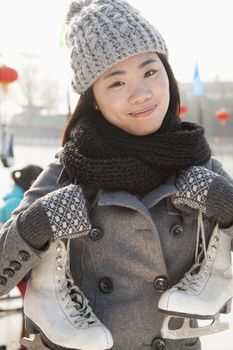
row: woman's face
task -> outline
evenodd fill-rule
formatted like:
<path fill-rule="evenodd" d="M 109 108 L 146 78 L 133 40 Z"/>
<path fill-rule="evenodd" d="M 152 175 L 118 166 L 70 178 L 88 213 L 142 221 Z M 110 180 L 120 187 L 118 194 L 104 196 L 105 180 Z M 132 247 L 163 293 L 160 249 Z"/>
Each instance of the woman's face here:
<path fill-rule="evenodd" d="M 166 114 L 169 104 L 169 80 L 165 69 L 159 57 L 156 53 L 146 53 L 133 56 L 111 67 L 100 76 L 93 85 L 93 90 L 95 101 L 101 112 L 108 121 L 118 127 L 130 134 L 139 136 L 148 135 L 159 129 Z"/>

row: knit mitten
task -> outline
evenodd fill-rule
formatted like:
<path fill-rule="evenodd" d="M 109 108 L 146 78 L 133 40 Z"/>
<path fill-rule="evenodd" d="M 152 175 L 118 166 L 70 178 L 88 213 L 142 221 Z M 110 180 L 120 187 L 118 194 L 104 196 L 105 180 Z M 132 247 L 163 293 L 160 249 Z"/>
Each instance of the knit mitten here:
<path fill-rule="evenodd" d="M 23 238 L 33 246 L 39 248 L 49 240 L 53 240 L 65 238 L 76 238 L 89 233 L 91 229 L 91 223 L 88 214 L 86 201 L 81 187 L 76 185 L 71 184 L 71 185 L 64 187 L 50 193 L 39 199 L 23 213 L 21 215 L 19 219 L 19 232 Z"/>
<path fill-rule="evenodd" d="M 177 180 L 176 185 L 178 191 L 175 193 L 172 199 L 174 205 L 178 205 L 182 204 L 187 205 L 193 208 L 201 210 L 202 212 L 206 212 L 206 202 L 208 193 L 210 186 L 213 180 L 219 175 L 203 167 L 199 166 L 194 166 L 189 168 L 182 172 L 180 176 Z"/>

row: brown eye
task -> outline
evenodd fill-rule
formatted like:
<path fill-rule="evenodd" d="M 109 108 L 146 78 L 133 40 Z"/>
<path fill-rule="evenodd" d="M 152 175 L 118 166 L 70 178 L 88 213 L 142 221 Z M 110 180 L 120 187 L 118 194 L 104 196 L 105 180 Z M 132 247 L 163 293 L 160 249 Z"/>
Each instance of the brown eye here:
<path fill-rule="evenodd" d="M 158 70 L 149 70 L 149 71 L 145 73 L 145 77 L 149 77 L 155 75 L 157 71 Z"/>
<path fill-rule="evenodd" d="M 120 81 L 116 81 L 118 82 L 114 82 L 111 86 L 110 84 L 110 88 L 119 87 L 125 84 L 123 83 L 125 82 Z"/>

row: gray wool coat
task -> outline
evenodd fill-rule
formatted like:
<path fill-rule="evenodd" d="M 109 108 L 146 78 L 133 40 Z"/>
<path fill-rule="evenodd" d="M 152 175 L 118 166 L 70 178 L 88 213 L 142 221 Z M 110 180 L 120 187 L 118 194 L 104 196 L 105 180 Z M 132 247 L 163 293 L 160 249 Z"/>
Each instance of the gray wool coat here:
<path fill-rule="evenodd" d="M 164 315 L 158 311 L 158 301 L 162 292 L 180 280 L 183 275 L 192 265 L 195 251 L 197 224 L 197 212 L 190 208 L 183 211 L 174 207 L 171 202 L 171 196 L 175 191 L 175 174 L 168 181 L 140 199 L 126 192 L 112 192 L 100 191 L 93 199 L 86 188 L 86 195 L 89 200 L 90 212 L 93 228 L 89 235 L 76 239 L 71 240 L 71 267 L 74 280 L 84 292 L 98 317 L 110 330 L 113 336 L 114 342 L 113 350 L 201 350 L 200 339 L 166 340 L 161 337 L 160 329 Z M 27 192 L 21 204 L 14 212 L 11 219 L 2 227 L 0 241 L 0 295 L 4 295 L 19 282 L 22 277 L 41 259 L 41 252 L 30 247 L 20 236 L 17 229 L 18 215 L 38 198 L 64 185 L 62 181 L 62 167 L 57 158 L 40 176 L 31 189 Z M 211 170 L 221 174 L 232 182 L 231 178 L 225 172 L 218 161 L 212 159 L 206 166 Z M 211 234 L 214 223 L 205 217 L 205 231 L 208 238 Z M 8 277 L 6 272 L 9 267 L 15 271 L 14 277 Z M 233 236 L 233 227 L 224 230 Z M 3 276 L 7 279 L 7 284 L 1 283 Z"/>

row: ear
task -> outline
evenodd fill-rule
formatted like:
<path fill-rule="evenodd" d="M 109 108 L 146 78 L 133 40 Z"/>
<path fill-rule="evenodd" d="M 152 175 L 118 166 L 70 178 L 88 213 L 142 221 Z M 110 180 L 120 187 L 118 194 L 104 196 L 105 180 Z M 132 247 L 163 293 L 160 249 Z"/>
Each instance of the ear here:
<path fill-rule="evenodd" d="M 99 110 L 99 108 L 96 102 L 94 100 L 93 105 L 95 110 Z"/>

